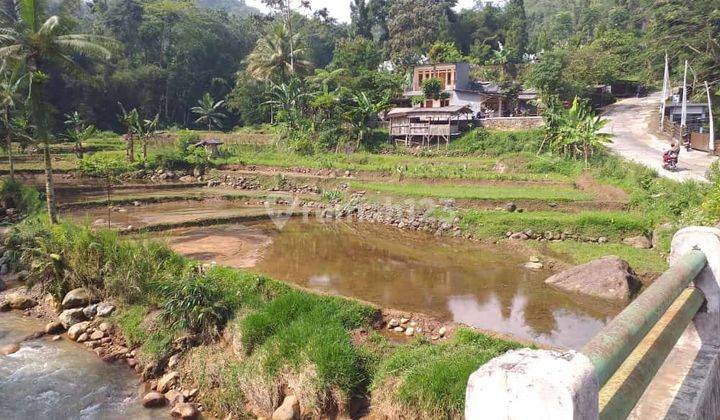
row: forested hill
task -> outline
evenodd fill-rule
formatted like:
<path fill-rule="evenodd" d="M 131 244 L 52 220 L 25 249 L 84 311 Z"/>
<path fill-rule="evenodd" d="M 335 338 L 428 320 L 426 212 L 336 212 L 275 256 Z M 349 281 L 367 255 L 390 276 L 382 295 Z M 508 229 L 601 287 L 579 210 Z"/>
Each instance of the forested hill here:
<path fill-rule="evenodd" d="M 118 102 L 129 109 L 136 108 L 145 119 L 159 115 L 160 126 L 194 126 L 190 110 L 207 93 L 216 100 L 225 100 L 228 128 L 269 121 L 273 85 L 288 86 L 294 80 L 293 90 L 315 98 L 312 112 L 321 115 L 338 103 L 351 103 L 354 95 L 364 94 L 373 102 L 390 101 L 401 94 L 412 65 L 425 62 L 469 62 L 473 79 L 496 83 L 511 102 L 521 89 L 536 88 L 543 96 L 556 95 L 565 100 L 590 97 L 593 86 L 629 79 L 657 87 L 662 78 L 665 53 L 669 55 L 673 81 L 677 85 L 686 59 L 691 65 L 691 83 L 699 88 L 707 80 L 716 99 L 720 90 L 720 0 L 509 0 L 502 2 L 477 1 L 472 9 L 456 10 L 457 0 L 337 0 L 350 3 L 351 23 L 339 22 L 324 9 L 314 9 L 312 3 L 286 10 L 286 3 L 269 1 L 277 7 L 269 14 L 261 14 L 241 0 L 51 0 L 47 13 L 61 16 L 63 32 L 99 35 L 112 41 L 110 60 L 79 60 L 86 73 L 81 79 L 49 65 L 49 98 L 58 117 L 78 109 L 85 118 L 103 129 L 120 129 Z M 4 10 L 14 11 L 13 0 L 0 0 Z M 61 118 L 53 118 L 55 125 L 62 126 Z M 17 22 L 7 21 L 3 25 L 12 26 Z M 697 99 L 704 92 L 696 88 Z"/>

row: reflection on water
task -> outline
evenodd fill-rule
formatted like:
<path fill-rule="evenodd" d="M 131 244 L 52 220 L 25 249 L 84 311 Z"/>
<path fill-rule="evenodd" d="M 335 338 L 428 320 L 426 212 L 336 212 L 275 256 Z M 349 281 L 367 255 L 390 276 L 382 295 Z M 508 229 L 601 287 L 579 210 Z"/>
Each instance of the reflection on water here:
<path fill-rule="evenodd" d="M 368 224 L 324 223 L 294 219 L 278 232 L 272 223 L 260 222 L 238 225 L 182 229 L 170 233 L 169 243 L 181 252 L 204 260 L 237 267 L 251 267 L 258 272 L 320 291 L 359 298 L 386 307 L 422 312 L 430 315 L 553 345 L 579 348 L 593 336 L 618 310 L 600 302 L 587 301 L 579 302 L 575 297 L 561 293 L 544 285 L 543 280 L 549 273 L 528 271 L 520 267 L 524 259 L 504 249 L 445 238 L 439 239 L 425 233 L 401 231 Z"/>
<path fill-rule="evenodd" d="M 42 338 L 22 343 L 19 351 L 8 356 L 0 356 L 0 418 L 24 420 L 31 419 L 140 419 L 160 418 L 163 413 L 146 410 L 141 407 L 136 394 L 138 380 L 127 366 L 104 363 L 87 349 L 64 339 L 56 342 Z M 0 346 L 12 343 L 43 327 L 34 319 L 24 318 L 16 314 L 1 314 L 0 319 Z"/>

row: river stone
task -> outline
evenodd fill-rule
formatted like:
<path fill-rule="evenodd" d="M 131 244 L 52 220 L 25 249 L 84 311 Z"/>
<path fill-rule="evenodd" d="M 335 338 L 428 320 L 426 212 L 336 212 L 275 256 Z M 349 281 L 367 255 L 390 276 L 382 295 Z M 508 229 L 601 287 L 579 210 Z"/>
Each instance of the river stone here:
<path fill-rule="evenodd" d="M 11 309 L 23 310 L 31 308 L 37 305 L 37 302 L 33 299 L 27 296 L 18 294 L 9 294 L 6 298 L 10 308 Z"/>
<path fill-rule="evenodd" d="M 167 392 L 174 384 L 178 376 L 178 372 L 174 371 L 171 371 L 162 376 L 158 381 L 156 390 L 159 392 Z"/>
<path fill-rule="evenodd" d="M 616 256 L 607 256 L 569 269 L 545 279 L 545 283 L 564 291 L 578 293 L 583 295 L 616 301 L 625 302 L 629 301 L 640 288 L 640 281 L 627 262 Z"/>
<path fill-rule="evenodd" d="M 2 291 L 6 289 L 6 285 L 4 281 L 5 280 L 0 279 L 0 291 Z"/>
<path fill-rule="evenodd" d="M 68 309 L 84 307 L 88 305 L 90 300 L 89 296 L 87 292 L 84 288 L 77 288 L 72 290 L 66 294 L 62 301 L 62 309 Z"/>
<path fill-rule="evenodd" d="M 645 236 L 637 236 L 633 237 L 630 237 L 623 239 L 623 243 L 632 247 L 640 249 L 651 249 L 652 245 L 651 241 Z"/>
<path fill-rule="evenodd" d="M 114 305 L 108 303 L 102 302 L 103 303 L 99 303 L 97 307 L 96 314 L 99 317 L 106 317 L 112 314 L 115 310 L 116 309 Z"/>
<path fill-rule="evenodd" d="M 298 399 L 294 395 L 290 395 L 284 398 L 282 405 L 274 411 L 272 415 L 271 420 L 296 420 L 300 419 L 300 405 Z"/>
<path fill-rule="evenodd" d="M 398 319 L 394 318 L 393 318 L 388 322 L 387 329 L 393 329 L 401 325 Z"/>
<path fill-rule="evenodd" d="M 93 304 L 85 307 L 83 310 L 84 315 L 89 319 L 91 319 L 95 317 L 97 312 L 97 308 L 98 304 Z"/>
<path fill-rule="evenodd" d="M 20 350 L 20 345 L 17 343 L 13 343 L 11 344 L 5 345 L 1 347 L 0 348 L 0 355 L 4 355 L 6 356 L 14 353 Z"/>
<path fill-rule="evenodd" d="M 90 340 L 98 340 L 102 339 L 105 335 L 105 333 L 101 331 L 96 330 L 90 334 Z"/>
<path fill-rule="evenodd" d="M 60 333 L 65 329 L 60 321 L 53 321 L 45 325 L 45 332 L 48 334 L 56 334 Z"/>
<path fill-rule="evenodd" d="M 143 398 L 142 403 L 144 407 L 149 408 L 160 407 L 164 406 L 167 402 L 165 396 L 161 393 L 155 391 L 151 391 L 146 394 Z"/>
<path fill-rule="evenodd" d="M 171 411 L 171 416 L 182 419 L 190 420 L 199 418 L 200 413 L 195 404 L 189 403 L 177 403 Z"/>
<path fill-rule="evenodd" d="M 183 403 L 184 401 L 184 397 L 180 391 L 173 389 L 170 390 L 164 394 L 170 406 L 174 406 L 177 403 Z"/>
<path fill-rule="evenodd" d="M 75 340 L 86 331 L 90 324 L 88 321 L 76 323 L 69 327 L 67 334 L 70 339 Z"/>
<path fill-rule="evenodd" d="M 543 263 L 530 261 L 524 264 L 523 265 L 524 268 L 531 270 L 542 270 L 544 267 Z"/>
<path fill-rule="evenodd" d="M 72 309 L 67 309 L 60 313 L 58 319 L 67 330 L 72 326 L 87 319 L 83 311 L 83 308 L 76 308 Z"/>

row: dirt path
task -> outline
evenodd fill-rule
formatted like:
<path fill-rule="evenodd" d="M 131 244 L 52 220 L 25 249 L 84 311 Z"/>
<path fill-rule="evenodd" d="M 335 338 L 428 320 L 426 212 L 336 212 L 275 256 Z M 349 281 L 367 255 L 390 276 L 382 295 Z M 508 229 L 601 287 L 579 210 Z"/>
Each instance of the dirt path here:
<path fill-rule="evenodd" d="M 607 107 L 604 115 L 609 121 L 603 131 L 613 136 L 613 141 L 609 146 L 612 151 L 627 159 L 654 169 L 662 176 L 679 181 L 690 180 L 706 180 L 705 175 L 707 169 L 716 158 L 704 152 L 694 150 L 690 152 L 683 150 L 680 154 L 677 173 L 662 169 L 662 153 L 670 147 L 668 141 L 653 134 L 656 130 L 649 125 L 653 123 L 651 118 L 659 105 L 659 94 L 653 94 L 643 98 L 627 98 Z"/>

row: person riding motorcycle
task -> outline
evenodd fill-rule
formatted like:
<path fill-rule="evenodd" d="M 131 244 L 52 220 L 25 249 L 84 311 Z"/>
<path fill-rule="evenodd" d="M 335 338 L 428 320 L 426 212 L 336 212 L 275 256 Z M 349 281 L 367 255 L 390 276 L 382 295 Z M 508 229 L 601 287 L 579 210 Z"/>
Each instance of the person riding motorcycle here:
<path fill-rule="evenodd" d="M 664 153 L 663 158 L 663 167 L 667 170 L 672 170 L 676 169 L 681 146 L 679 143 L 673 142 L 669 150 Z"/>

